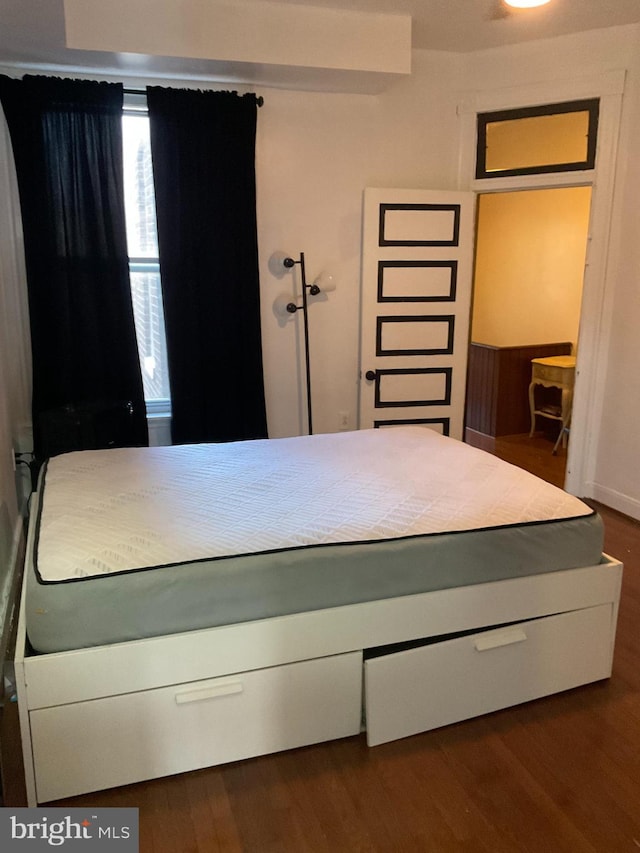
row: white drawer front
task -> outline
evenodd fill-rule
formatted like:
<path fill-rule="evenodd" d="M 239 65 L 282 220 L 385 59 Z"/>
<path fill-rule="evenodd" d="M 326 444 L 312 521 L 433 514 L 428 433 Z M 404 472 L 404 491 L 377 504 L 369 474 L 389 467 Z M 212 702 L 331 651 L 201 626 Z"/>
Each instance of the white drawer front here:
<path fill-rule="evenodd" d="M 368 744 L 372 746 L 476 716 L 610 676 L 613 641 L 613 614 L 611 604 L 584 609 L 370 659 L 365 662 L 365 692 Z"/>
<path fill-rule="evenodd" d="M 38 801 L 44 802 L 90 791 L 167 775 L 359 733 L 361 720 L 362 653 L 357 652 L 220 678 L 34 711 L 30 715 Z"/>

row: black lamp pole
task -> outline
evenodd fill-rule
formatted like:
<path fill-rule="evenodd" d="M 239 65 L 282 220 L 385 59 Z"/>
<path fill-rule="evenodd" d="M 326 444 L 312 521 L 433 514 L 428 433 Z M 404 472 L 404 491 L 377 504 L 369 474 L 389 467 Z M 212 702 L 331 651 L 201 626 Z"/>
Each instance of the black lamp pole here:
<path fill-rule="evenodd" d="M 308 434 L 313 435 L 310 360 L 309 345 L 308 310 L 307 288 L 312 295 L 316 295 L 320 290 L 317 285 L 307 285 L 305 267 L 304 253 L 301 251 L 299 260 L 297 261 L 292 258 L 288 257 L 284 259 L 283 263 L 286 268 L 292 268 L 296 263 L 300 263 L 301 273 L 302 295 L 302 305 L 298 306 L 292 302 L 287 305 L 287 311 L 292 314 L 301 309 L 303 313 L 304 343 L 306 380 L 307 407 L 308 427 Z"/>

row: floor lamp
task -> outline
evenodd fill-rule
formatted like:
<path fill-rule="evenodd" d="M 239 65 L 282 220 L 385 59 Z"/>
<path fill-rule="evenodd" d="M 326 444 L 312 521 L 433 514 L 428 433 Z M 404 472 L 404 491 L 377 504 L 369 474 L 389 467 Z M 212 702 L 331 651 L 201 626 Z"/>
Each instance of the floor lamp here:
<path fill-rule="evenodd" d="M 279 316 L 292 315 L 301 310 L 303 317 L 305 370 L 307 407 L 308 431 L 309 435 L 313 434 L 312 404 L 310 362 L 308 310 L 308 296 L 315 296 L 323 292 L 335 290 L 335 282 L 331 274 L 323 272 L 309 285 L 306 280 L 305 257 L 303 251 L 297 260 L 283 252 L 277 252 L 272 255 L 269 262 L 269 266 L 272 272 L 279 277 L 296 266 L 300 265 L 300 272 L 302 296 L 302 304 L 298 304 L 285 294 L 279 295 L 273 307 Z"/>

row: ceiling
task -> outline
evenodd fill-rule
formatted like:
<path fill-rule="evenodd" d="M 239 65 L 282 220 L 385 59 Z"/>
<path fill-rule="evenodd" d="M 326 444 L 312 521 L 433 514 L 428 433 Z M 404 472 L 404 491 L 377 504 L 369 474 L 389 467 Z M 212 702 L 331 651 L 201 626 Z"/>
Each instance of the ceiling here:
<path fill-rule="evenodd" d="M 411 14 L 413 22 L 413 48 L 466 52 L 606 27 L 640 22 L 640 0 L 554 0 L 547 6 L 532 10 L 514 10 L 506 15 L 501 0 L 278 0 L 279 3 L 307 5 L 358 11 Z M 200 60 L 142 56 L 138 54 L 114 54 L 67 49 L 65 44 L 63 0 L 0 0 L 0 65 L 17 64 L 22 67 L 54 66 L 60 68 L 84 67 L 131 74 L 207 75 L 207 62 Z"/>
<path fill-rule="evenodd" d="M 466 52 L 617 25 L 640 22 L 640 0 L 551 0 L 548 6 L 525 10 L 507 10 L 501 0 L 280 0 L 286 3 L 334 7 L 362 11 L 394 12 L 410 14 L 413 20 L 413 48 L 419 48 L 460 52 Z"/>

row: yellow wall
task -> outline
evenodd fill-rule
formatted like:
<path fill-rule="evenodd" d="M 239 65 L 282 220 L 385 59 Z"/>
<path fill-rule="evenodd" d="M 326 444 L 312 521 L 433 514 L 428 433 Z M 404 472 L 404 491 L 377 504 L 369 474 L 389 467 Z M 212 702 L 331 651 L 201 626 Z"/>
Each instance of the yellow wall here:
<path fill-rule="evenodd" d="M 515 346 L 567 341 L 577 343 L 591 192 L 590 186 L 488 194 L 479 196 L 477 249 L 472 326 L 472 341 L 497 346 Z"/>

